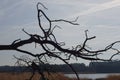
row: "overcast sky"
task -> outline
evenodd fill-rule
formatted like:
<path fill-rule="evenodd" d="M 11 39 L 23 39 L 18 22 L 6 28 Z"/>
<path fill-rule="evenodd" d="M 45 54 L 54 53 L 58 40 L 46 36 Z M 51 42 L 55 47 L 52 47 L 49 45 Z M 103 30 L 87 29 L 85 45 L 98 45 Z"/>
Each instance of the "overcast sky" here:
<path fill-rule="evenodd" d="M 0 44 L 9 44 L 13 42 L 15 40 L 20 38 L 21 39 L 25 39 L 29 37 L 23 32 L 22 31 L 23 27 L 28 33 L 40 34 L 40 32 L 37 19 L 37 13 L 36 6 L 37 2 L 40 2 L 44 4 L 48 9 L 49 10 L 44 10 L 47 15 L 50 19 L 60 19 L 73 20 L 77 17 L 79 16 L 79 18 L 77 22 L 77 23 L 81 24 L 79 26 L 75 26 L 65 23 L 58 23 L 59 27 L 60 25 L 62 29 L 59 29 L 55 30 L 55 35 L 57 36 L 57 40 L 60 41 L 66 42 L 66 48 L 74 46 L 78 44 L 82 44 L 85 38 L 84 32 L 85 30 L 89 30 L 89 36 L 97 36 L 96 39 L 95 39 L 89 43 L 88 43 L 91 48 L 92 46 L 92 49 L 101 49 L 103 48 L 112 42 L 119 40 L 120 40 L 120 14 L 120 0 L 1 0 L 0 5 Z M 0 51 L 0 65 L 14 65 L 15 59 L 13 58 L 13 54 L 14 55 L 18 56 L 23 54 L 19 53 L 18 53 L 14 51 Z M 80 60 L 77 62 L 83 62 L 87 64 L 88 64 L 88 61 Z M 103 57 L 108 57 L 109 55 L 110 54 L 106 55 Z M 31 50 L 31 47 L 27 47 L 27 48 Z M 71 62 L 75 62 L 73 61 L 71 60 Z M 119 45 L 118 48 L 120 48 Z"/>

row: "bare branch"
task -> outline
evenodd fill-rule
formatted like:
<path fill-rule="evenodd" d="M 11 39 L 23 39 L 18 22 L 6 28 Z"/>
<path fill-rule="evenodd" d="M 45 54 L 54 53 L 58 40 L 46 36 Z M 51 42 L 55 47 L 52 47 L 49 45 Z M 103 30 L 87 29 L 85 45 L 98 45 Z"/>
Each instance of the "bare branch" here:
<path fill-rule="evenodd" d="M 53 30 L 54 31 L 56 27 L 60 28 L 62 27 L 55 25 L 56 26 L 51 25 L 56 22 L 63 22 L 68 23 L 74 25 L 79 25 L 79 24 L 75 22 L 78 20 L 78 16 L 74 21 L 61 19 L 55 20 L 51 20 L 44 12 L 39 6 L 41 6 L 45 9 L 47 9 L 43 4 L 39 2 L 36 6 L 37 6 L 37 10 L 38 12 L 37 14 L 38 22 L 40 29 L 41 31 L 42 29 L 43 36 L 36 34 L 31 34 L 26 31 L 23 28 L 22 31 L 27 34 L 30 38 L 23 40 L 19 39 L 12 42 L 12 44 L 4 45 L 0 45 L 0 50 L 13 50 L 29 55 L 34 57 L 38 59 L 38 62 L 32 61 L 32 65 L 31 65 L 34 70 L 38 70 L 40 75 L 42 76 L 43 80 L 45 80 L 44 72 L 41 72 L 39 68 L 38 67 L 40 66 L 36 64 L 38 63 L 45 64 L 45 62 L 47 62 L 49 63 L 48 57 L 51 58 L 56 58 L 61 60 L 71 68 L 72 70 L 76 75 L 78 80 L 79 80 L 78 74 L 76 72 L 72 66 L 67 63 L 67 60 L 69 60 L 73 57 L 77 60 L 79 58 L 86 60 L 90 60 L 91 61 L 95 60 L 106 61 L 111 61 L 113 58 L 115 56 L 119 54 L 120 54 L 120 53 L 119 49 L 112 47 L 115 45 L 119 43 L 120 43 L 120 41 L 116 41 L 114 42 L 102 49 L 96 50 L 92 50 L 90 46 L 90 48 L 88 48 L 87 42 L 91 40 L 96 38 L 96 36 L 89 37 L 88 34 L 88 30 L 85 31 L 85 39 L 81 46 L 80 44 L 79 44 L 74 47 L 70 48 L 68 48 L 62 47 L 66 45 L 65 42 L 58 42 L 56 38 L 55 34 L 53 34 Z M 35 43 L 35 45 L 39 44 L 38 45 L 40 46 L 34 46 L 36 47 L 34 48 L 41 46 L 40 47 L 43 51 L 42 53 L 42 51 L 38 54 L 36 54 L 26 50 L 25 50 L 20 49 L 18 48 L 31 43 Z M 99 57 L 99 55 L 103 54 L 109 50 L 116 51 L 116 53 L 112 53 L 114 54 L 109 58 L 111 59 L 104 59 Z M 49 27 L 48 29 L 44 29 L 44 26 L 42 24 L 42 20 L 41 16 L 45 17 L 45 18 L 49 23 Z M 61 54 L 64 54 L 66 56 L 65 58 L 61 57 Z M 30 80 L 31 80 L 34 75 L 34 71 L 33 74 L 30 78 Z M 16 59 L 21 60 L 21 59 L 14 56 Z M 29 63 L 23 60 L 25 62 L 28 64 Z M 35 65 L 37 67 L 34 67 Z M 53 48 L 50 47 L 52 46 Z M 42 60 L 44 59 L 45 61 Z M 34 63 L 34 66 L 33 65 Z"/>
<path fill-rule="evenodd" d="M 74 22 L 77 20 L 73 21 L 63 20 L 64 19 L 60 19 L 58 20 L 51 20 L 51 22 L 65 22 L 69 23 L 73 25 L 79 25 L 79 24 Z"/>

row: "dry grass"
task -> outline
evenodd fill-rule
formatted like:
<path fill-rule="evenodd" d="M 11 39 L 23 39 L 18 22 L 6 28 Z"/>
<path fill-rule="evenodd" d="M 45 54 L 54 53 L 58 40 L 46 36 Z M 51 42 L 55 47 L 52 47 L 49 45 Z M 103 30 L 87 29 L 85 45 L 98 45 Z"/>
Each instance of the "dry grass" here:
<path fill-rule="evenodd" d="M 0 73 L 0 80 L 26 80 L 30 78 L 31 74 L 32 73 L 27 72 L 21 73 L 12 73 L 8 72 L 10 73 Z M 72 79 L 64 76 L 62 73 L 56 73 L 58 74 L 53 73 L 49 75 L 45 73 L 45 77 L 46 77 L 50 80 L 78 80 L 74 78 L 72 78 Z M 39 80 L 40 79 L 40 75 L 37 73 L 36 73 L 33 78 L 32 80 Z M 79 79 L 82 80 L 90 80 L 88 79 Z"/>
<path fill-rule="evenodd" d="M 24 80 L 29 79 L 29 78 L 31 75 L 31 73 L 0 73 L 0 80 Z M 40 76 L 37 74 L 36 74 L 33 79 L 33 80 L 37 80 Z"/>
<path fill-rule="evenodd" d="M 26 80 L 30 78 L 31 74 L 32 73 L 27 72 L 21 73 L 12 73 L 8 72 L 10 73 L 0 73 L 0 80 Z M 70 78 L 66 77 L 61 73 L 56 73 L 58 74 L 53 73 L 49 75 L 45 73 L 45 77 L 46 77 L 50 80 L 78 80 L 74 78 Z M 100 80 L 120 80 L 120 75 L 112 75 L 110 76 L 109 76 L 105 79 L 97 79 Z M 32 80 L 39 80 L 40 79 L 40 75 L 37 73 L 36 73 L 33 78 Z M 91 80 L 89 79 L 79 79 L 82 80 Z"/>
<path fill-rule="evenodd" d="M 120 75 L 111 75 L 107 77 L 106 80 L 120 80 Z"/>
<path fill-rule="evenodd" d="M 83 78 L 85 79 L 79 79 L 82 80 L 93 80 L 91 79 Z M 75 78 L 70 78 L 72 79 L 68 79 L 71 80 L 78 80 Z"/>
<path fill-rule="evenodd" d="M 25 72 L 23 73 L 0 73 L 0 80 L 25 80 L 30 78 L 31 74 L 32 73 Z M 62 74 L 61 73 L 53 74 L 53 73 L 49 75 L 48 74 L 44 75 L 50 80 L 72 80 L 66 77 Z M 40 79 L 40 75 L 37 73 L 36 73 L 33 78 L 32 80 L 39 80 Z"/>

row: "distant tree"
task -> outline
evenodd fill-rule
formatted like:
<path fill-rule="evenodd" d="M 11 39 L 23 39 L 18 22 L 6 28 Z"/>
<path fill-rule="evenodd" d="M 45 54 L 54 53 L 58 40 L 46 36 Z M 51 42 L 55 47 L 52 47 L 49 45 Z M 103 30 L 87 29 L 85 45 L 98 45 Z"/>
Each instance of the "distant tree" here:
<path fill-rule="evenodd" d="M 35 34 L 31 34 L 26 31 L 23 29 L 22 29 L 30 38 L 23 40 L 18 39 L 18 40 L 13 41 L 11 44 L 7 45 L 0 45 L 0 50 L 14 50 L 22 53 L 27 54 L 34 57 L 38 59 L 38 62 L 33 61 L 27 62 L 27 61 L 23 59 L 18 58 L 16 59 L 21 60 L 25 62 L 35 70 L 38 70 L 40 74 L 41 75 L 43 80 L 45 80 L 45 77 L 43 73 L 44 72 L 39 69 L 38 63 L 42 64 L 46 64 L 45 63 L 43 60 L 43 58 L 47 60 L 45 61 L 49 61 L 48 57 L 51 58 L 56 58 L 63 61 L 63 62 L 69 66 L 76 75 L 78 80 L 80 80 L 79 79 L 78 75 L 74 69 L 68 62 L 72 57 L 79 58 L 81 58 L 85 60 L 93 60 L 108 61 L 112 60 L 112 58 L 116 55 L 118 55 L 120 51 L 112 46 L 114 46 L 116 44 L 120 42 L 120 41 L 117 41 L 112 43 L 104 48 L 105 49 L 99 50 L 92 50 L 87 47 L 87 42 L 97 37 L 94 36 L 90 37 L 89 37 L 87 32 L 89 31 L 87 29 L 85 32 L 85 39 L 82 45 L 79 44 L 74 47 L 70 48 L 63 48 L 64 45 L 65 47 L 65 43 L 63 42 L 58 42 L 55 35 L 54 36 L 53 31 L 58 27 L 59 29 L 59 26 L 55 25 L 54 27 L 52 24 L 58 22 L 63 22 L 68 23 L 72 25 L 80 25 L 77 23 L 76 22 L 78 18 L 77 18 L 73 21 L 63 20 L 65 19 L 52 20 L 48 17 L 40 7 L 41 5 L 44 9 L 48 9 L 41 3 L 38 3 L 37 6 L 37 15 L 39 27 L 42 32 L 42 34 L 41 35 Z M 24 45 L 32 43 L 35 43 L 35 45 L 39 45 L 43 50 L 41 53 L 37 54 L 34 53 L 29 51 L 18 48 Z M 104 59 L 99 57 L 99 55 L 103 54 L 110 50 L 114 50 L 112 51 L 117 53 L 113 53 L 113 54 L 110 59 Z M 43 17 L 49 22 L 49 26 L 46 30 L 42 24 L 42 18 Z M 63 53 L 66 57 L 65 59 L 62 55 Z M 29 79 L 31 80 L 33 76 Z"/>

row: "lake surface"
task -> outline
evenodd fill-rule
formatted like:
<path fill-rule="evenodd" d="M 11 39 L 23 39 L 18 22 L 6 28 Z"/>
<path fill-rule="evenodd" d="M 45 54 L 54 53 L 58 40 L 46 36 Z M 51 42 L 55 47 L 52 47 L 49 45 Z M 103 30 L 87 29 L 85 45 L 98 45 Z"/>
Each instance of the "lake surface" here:
<path fill-rule="evenodd" d="M 111 75 L 120 75 L 120 73 L 96 73 L 94 74 L 79 74 L 79 77 L 82 78 L 86 78 L 94 80 L 100 78 L 105 78 Z M 76 75 L 74 74 L 65 74 L 65 76 L 72 78 L 76 78 Z"/>

